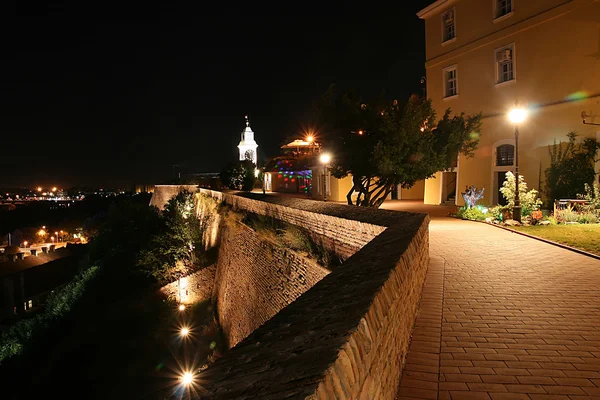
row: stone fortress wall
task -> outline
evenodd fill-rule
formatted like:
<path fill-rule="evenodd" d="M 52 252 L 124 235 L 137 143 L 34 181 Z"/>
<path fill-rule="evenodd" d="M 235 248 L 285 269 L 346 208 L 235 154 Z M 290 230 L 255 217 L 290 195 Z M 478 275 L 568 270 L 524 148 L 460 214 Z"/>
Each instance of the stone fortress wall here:
<path fill-rule="evenodd" d="M 217 399 L 248 398 L 275 399 L 288 398 L 391 399 L 395 397 L 428 264 L 428 216 L 419 214 L 367 209 L 301 199 L 249 194 L 231 194 L 196 188 L 201 193 L 229 205 L 234 209 L 269 216 L 303 227 L 322 240 L 325 245 L 345 258 L 345 263 L 328 274 L 295 254 L 275 252 L 249 228 L 235 233 L 224 228 L 220 220 L 212 219 L 219 227 L 208 236 L 215 243 L 221 243 L 213 293 L 221 323 L 234 347 L 197 376 L 205 391 L 198 393 L 197 398 Z M 176 194 L 178 190 L 167 186 L 166 191 Z M 265 254 L 270 253 L 273 263 Z"/>
<path fill-rule="evenodd" d="M 216 307 L 219 321 L 230 349 L 323 278 L 329 271 L 319 265 L 315 261 L 289 249 L 283 248 L 259 235 L 252 229 L 241 224 L 237 227 L 223 226 L 217 265 L 217 272 L 213 293 L 213 303 Z"/>

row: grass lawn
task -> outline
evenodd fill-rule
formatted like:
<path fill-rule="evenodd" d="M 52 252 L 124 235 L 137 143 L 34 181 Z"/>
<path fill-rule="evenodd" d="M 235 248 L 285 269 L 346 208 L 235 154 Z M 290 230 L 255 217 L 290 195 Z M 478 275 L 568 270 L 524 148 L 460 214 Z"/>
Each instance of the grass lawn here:
<path fill-rule="evenodd" d="M 511 228 L 528 234 L 546 239 L 570 246 L 592 253 L 600 255 L 600 224 L 577 224 L 573 225 L 558 225 L 515 227 Z"/>

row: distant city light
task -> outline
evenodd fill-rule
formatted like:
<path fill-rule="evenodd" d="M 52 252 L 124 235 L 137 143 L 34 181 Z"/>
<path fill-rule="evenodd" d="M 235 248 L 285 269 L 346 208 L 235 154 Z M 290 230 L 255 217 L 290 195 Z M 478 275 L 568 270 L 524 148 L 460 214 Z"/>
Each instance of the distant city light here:
<path fill-rule="evenodd" d="M 359 135 L 363 135 L 364 133 L 364 131 L 363 130 L 359 130 L 358 133 Z"/>
<path fill-rule="evenodd" d="M 37 187 L 37 191 L 40 192 L 42 191 L 42 187 Z"/>
<path fill-rule="evenodd" d="M 56 186 L 55 188 L 54 186 L 52 189 L 53 192 L 56 192 L 57 190 Z"/>

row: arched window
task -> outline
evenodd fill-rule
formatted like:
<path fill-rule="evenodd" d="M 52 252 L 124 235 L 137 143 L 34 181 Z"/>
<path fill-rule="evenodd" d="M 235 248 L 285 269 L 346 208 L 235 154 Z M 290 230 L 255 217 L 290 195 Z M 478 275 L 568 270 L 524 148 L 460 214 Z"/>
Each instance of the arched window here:
<path fill-rule="evenodd" d="M 496 147 L 496 166 L 510 166 L 514 165 L 514 146 L 510 144 L 504 144 Z"/>

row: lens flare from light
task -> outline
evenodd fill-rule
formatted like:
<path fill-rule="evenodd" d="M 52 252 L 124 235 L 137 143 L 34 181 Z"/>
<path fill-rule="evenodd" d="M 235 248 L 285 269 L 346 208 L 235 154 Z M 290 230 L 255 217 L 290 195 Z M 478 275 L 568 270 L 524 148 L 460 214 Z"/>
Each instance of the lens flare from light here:
<path fill-rule="evenodd" d="M 178 308 L 180 312 L 181 311 L 184 311 L 186 307 L 185 306 L 184 304 L 180 304 Z"/>
<path fill-rule="evenodd" d="M 189 328 L 185 327 L 183 327 L 180 332 L 183 337 L 187 336 L 190 332 Z"/>
<path fill-rule="evenodd" d="M 515 108 L 510 111 L 508 116 L 510 121 L 514 123 L 519 123 L 523 122 L 526 118 L 527 114 L 527 110 L 520 108 Z"/>
<path fill-rule="evenodd" d="M 188 386 L 193 383 L 194 377 L 193 373 L 188 371 L 181 376 L 181 380 L 184 385 L 187 386 Z"/>

